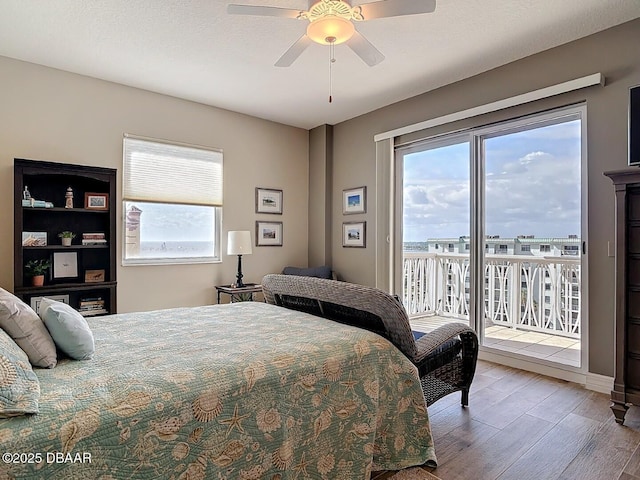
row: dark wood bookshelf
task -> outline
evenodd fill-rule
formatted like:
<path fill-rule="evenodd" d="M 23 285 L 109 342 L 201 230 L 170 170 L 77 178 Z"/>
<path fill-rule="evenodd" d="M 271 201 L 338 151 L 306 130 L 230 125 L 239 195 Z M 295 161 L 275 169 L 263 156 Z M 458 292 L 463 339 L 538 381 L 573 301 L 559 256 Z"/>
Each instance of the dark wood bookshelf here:
<path fill-rule="evenodd" d="M 89 297 L 101 297 L 104 301 L 105 310 L 109 313 L 117 313 L 116 248 L 116 169 L 34 160 L 14 159 L 14 293 L 29 304 L 32 298 L 50 295 L 64 295 L 72 307 L 78 309 L 82 301 Z M 56 278 L 53 265 L 46 273 L 44 286 L 32 286 L 32 280 L 24 266 L 31 260 L 46 259 L 53 260 L 58 252 L 74 252 L 77 263 L 77 276 Z M 105 209 L 85 208 L 85 197 L 86 193 L 108 195 Z M 23 232 L 46 234 L 47 246 L 23 246 Z M 33 199 L 53 203 L 53 208 L 22 206 L 26 186 Z M 107 244 L 82 245 L 82 233 L 103 233 Z M 104 282 L 84 282 L 87 270 L 104 270 Z M 58 234 L 63 231 L 71 231 L 76 235 L 70 246 L 63 246 Z M 73 208 L 65 208 L 67 187 L 73 190 Z"/>

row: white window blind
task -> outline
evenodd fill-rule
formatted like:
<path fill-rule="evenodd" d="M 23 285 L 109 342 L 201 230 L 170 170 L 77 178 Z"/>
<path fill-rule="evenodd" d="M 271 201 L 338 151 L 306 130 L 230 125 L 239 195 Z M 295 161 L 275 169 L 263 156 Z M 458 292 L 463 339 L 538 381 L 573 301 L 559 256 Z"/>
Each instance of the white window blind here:
<path fill-rule="evenodd" d="M 223 180 L 222 176 L 223 156 L 221 151 L 184 145 L 179 145 L 128 136 L 124 136 L 123 199 L 148 202 L 217 206 L 222 206 L 223 198 Z"/>

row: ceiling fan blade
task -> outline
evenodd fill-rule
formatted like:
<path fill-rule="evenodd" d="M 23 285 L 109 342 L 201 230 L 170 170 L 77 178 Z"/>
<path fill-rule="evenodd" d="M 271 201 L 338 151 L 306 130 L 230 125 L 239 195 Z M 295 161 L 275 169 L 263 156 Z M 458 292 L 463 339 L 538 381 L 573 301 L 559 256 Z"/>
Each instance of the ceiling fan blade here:
<path fill-rule="evenodd" d="M 229 4 L 227 10 L 228 14 L 245 15 L 251 15 L 266 16 L 290 18 L 298 18 L 303 11 L 276 7 Z"/>
<path fill-rule="evenodd" d="M 409 15 L 426 13 L 430 13 L 434 11 L 436 6 L 436 0 L 384 0 L 359 5 L 360 12 L 364 20 L 389 17 Z"/>
<path fill-rule="evenodd" d="M 275 64 L 276 67 L 287 67 L 291 65 L 312 42 L 312 41 L 305 33 L 285 52 Z"/>
<path fill-rule="evenodd" d="M 379 51 L 363 36 L 357 31 L 356 31 L 352 37 L 345 43 L 366 63 L 370 66 L 374 66 L 381 62 L 385 59 L 385 56 Z"/>

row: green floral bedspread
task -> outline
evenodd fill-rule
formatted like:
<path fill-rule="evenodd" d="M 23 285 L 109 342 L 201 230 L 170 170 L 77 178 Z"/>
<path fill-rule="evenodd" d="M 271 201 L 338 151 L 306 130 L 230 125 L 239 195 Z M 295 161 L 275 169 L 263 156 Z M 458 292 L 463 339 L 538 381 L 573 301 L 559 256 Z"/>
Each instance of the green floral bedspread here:
<path fill-rule="evenodd" d="M 435 460 L 429 422 L 415 368 L 392 344 L 373 333 L 264 303 L 246 302 L 233 304 L 116 315 L 88 320 L 95 336 L 96 354 L 92 361 L 62 360 L 54 370 L 35 369 L 41 385 L 40 414 L 0 420 L 0 442 L 3 452 L 26 454 L 12 457 L 17 463 L 0 463 L 0 478 L 87 479 L 314 479 L 368 479 L 371 470 L 398 469 Z"/>

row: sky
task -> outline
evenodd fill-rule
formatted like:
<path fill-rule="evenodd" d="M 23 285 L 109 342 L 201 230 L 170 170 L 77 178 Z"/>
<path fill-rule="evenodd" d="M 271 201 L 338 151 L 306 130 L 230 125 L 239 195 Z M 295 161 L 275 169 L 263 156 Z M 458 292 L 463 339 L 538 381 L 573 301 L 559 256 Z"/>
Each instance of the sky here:
<path fill-rule="evenodd" d="M 571 234 L 580 235 L 580 215 L 581 193 L 580 181 L 581 161 L 580 120 L 573 120 L 568 122 L 490 138 L 485 141 L 486 164 L 485 173 L 486 234 L 513 237 L 520 235 L 534 235 L 538 237 L 566 237 Z M 456 238 L 470 233 L 470 191 L 469 142 L 408 154 L 404 156 L 403 233 L 405 242 L 419 242 L 431 238 Z"/>
<path fill-rule="evenodd" d="M 214 220 L 213 209 L 209 207 L 182 205 L 172 205 L 149 203 L 131 202 L 142 210 L 141 219 L 141 241 L 212 241 L 214 236 Z"/>

